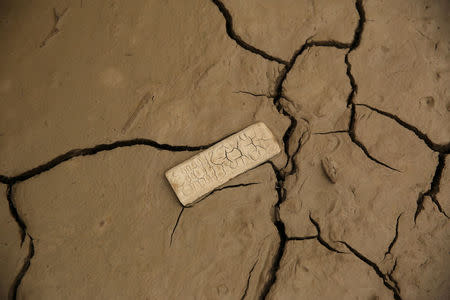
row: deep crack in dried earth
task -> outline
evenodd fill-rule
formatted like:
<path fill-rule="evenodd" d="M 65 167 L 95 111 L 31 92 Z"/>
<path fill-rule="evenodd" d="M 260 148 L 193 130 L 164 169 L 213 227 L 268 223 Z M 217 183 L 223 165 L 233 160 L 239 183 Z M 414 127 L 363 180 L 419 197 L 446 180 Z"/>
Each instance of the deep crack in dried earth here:
<path fill-rule="evenodd" d="M 444 299 L 450 294 L 448 263 L 450 191 L 449 15 L 450 7 L 445 1 L 391 2 L 357 1 L 283 1 L 271 3 L 210 0 L 159 2 L 155 0 L 124 4 L 117 1 L 46 3 L 25 10 L 25 3 L 4 2 L 1 23 L 4 68 L 0 73 L 1 120 L 0 131 L 0 191 L 4 196 L 3 205 L 0 294 L 2 298 L 17 299 L 141 298 L 156 299 Z M 210 192 L 192 208 L 180 207 L 163 174 L 167 169 L 256 121 L 264 121 L 277 137 L 284 153 Z"/>

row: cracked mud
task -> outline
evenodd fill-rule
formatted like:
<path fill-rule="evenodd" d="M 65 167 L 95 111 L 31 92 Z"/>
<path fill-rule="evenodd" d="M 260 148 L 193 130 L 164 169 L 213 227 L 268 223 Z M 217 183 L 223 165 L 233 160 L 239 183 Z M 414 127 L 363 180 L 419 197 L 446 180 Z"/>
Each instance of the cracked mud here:
<path fill-rule="evenodd" d="M 222 0 L 156 1 L 129 3 L 111 1 L 26 4 L 9 0 L 1 4 L 2 68 L 0 72 L 0 128 L 1 258 L 0 298 L 12 299 L 146 298 L 151 299 L 446 299 L 450 293 L 449 277 L 450 141 L 449 3 L 445 1 L 304 1 L 287 0 L 271 2 Z M 258 120 L 267 123 L 284 152 L 214 190 L 192 208 L 182 208 L 164 177 L 164 171 Z"/>

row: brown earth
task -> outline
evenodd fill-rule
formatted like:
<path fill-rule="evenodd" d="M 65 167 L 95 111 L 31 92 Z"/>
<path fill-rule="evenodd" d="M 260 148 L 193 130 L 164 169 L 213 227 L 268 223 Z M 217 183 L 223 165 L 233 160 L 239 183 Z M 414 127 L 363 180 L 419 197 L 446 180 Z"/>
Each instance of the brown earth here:
<path fill-rule="evenodd" d="M 448 221 L 450 208 L 450 3 L 445 0 L 428 1 L 320 0 L 245 1 L 227 0 L 45 1 L 5 0 L 0 3 L 0 194 L 4 198 L 0 203 L 0 299 L 448 299 L 450 292 L 450 229 Z M 260 120 L 273 131 L 284 151 L 273 160 L 239 176 L 191 208 L 182 208 L 164 177 L 164 172 L 224 137 Z"/>

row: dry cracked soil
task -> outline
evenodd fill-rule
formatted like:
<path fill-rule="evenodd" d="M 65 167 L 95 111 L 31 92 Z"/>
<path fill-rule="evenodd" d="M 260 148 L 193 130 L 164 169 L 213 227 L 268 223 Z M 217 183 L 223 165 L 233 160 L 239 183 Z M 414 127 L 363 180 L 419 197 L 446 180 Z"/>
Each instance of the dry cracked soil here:
<path fill-rule="evenodd" d="M 46 1 L 0 0 L 0 260 L 0 299 L 449 299 L 450 295 L 450 45 L 450 2 L 443 0 L 342 0 L 336 1 L 314 0 L 247 1 L 227 0 Z M 276 158 L 235 178 L 192 207 L 183 209 L 164 177 L 164 171 L 256 121 L 263 121 L 273 132 L 283 150 Z"/>

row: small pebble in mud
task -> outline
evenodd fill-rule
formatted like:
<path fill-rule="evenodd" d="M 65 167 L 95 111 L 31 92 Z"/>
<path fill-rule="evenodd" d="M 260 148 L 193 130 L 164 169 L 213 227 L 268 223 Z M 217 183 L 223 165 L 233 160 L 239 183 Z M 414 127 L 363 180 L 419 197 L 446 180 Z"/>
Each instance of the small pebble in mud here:
<path fill-rule="evenodd" d="M 328 157 L 324 157 L 321 162 L 322 163 L 322 167 L 327 177 L 332 183 L 336 183 L 337 179 L 337 165 L 333 160 Z"/>
<path fill-rule="evenodd" d="M 434 98 L 430 96 L 426 96 L 428 97 L 425 97 L 425 101 L 426 103 L 429 107 L 433 107 L 434 105 Z"/>

